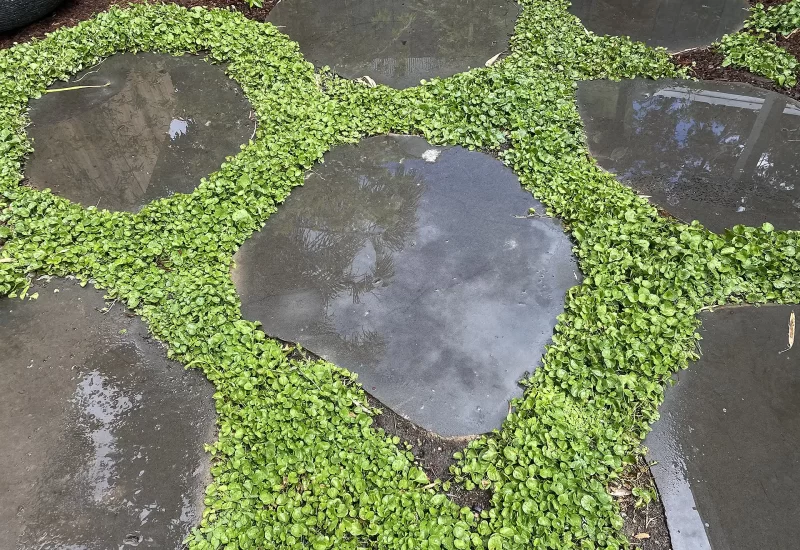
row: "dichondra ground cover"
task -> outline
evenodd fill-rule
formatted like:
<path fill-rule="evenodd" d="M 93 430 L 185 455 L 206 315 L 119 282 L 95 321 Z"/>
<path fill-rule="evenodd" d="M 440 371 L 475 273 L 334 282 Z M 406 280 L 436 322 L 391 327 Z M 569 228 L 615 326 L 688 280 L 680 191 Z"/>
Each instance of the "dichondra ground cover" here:
<path fill-rule="evenodd" d="M 697 312 L 704 306 L 732 301 L 797 302 L 800 276 L 797 232 L 739 226 L 722 235 L 659 216 L 655 208 L 596 167 L 587 152 L 574 100 L 575 82 L 582 79 L 677 76 L 666 53 L 620 38 L 596 38 L 567 13 L 564 0 L 525 0 L 509 55 L 494 65 L 400 91 L 343 80 L 306 62 L 293 42 L 271 25 L 253 22 L 234 12 L 151 4 L 111 10 L 91 20 L 0 52 L 0 240 L 0 292 L 24 298 L 31 274 L 74 275 L 97 284 L 138 312 L 176 360 L 203 371 L 215 385 L 220 440 L 209 449 L 214 460 L 203 521 L 188 540 L 191 548 L 527 548 L 616 548 L 625 546 L 618 509 L 606 488 L 632 460 L 661 403 L 665 381 L 695 355 Z M 492 489 L 492 508 L 477 514 L 457 506 L 413 462 L 413 456 L 371 425 L 373 412 L 352 375 L 326 362 L 291 359 L 286 349 L 243 318 L 230 274 L 233 253 L 267 218 L 321 156 L 334 145 L 388 132 L 420 135 L 435 144 L 455 144 L 497 152 L 530 191 L 561 219 L 573 239 L 585 280 L 569 292 L 552 343 L 501 429 L 470 444 L 459 456 L 455 472 L 460 484 Z M 155 201 L 136 214 L 83 208 L 56 196 L 21 185 L 23 162 L 31 147 L 24 134 L 27 102 L 53 83 L 120 51 L 199 52 L 228 63 L 228 74 L 241 85 L 259 118 L 254 139 L 190 194 Z"/>

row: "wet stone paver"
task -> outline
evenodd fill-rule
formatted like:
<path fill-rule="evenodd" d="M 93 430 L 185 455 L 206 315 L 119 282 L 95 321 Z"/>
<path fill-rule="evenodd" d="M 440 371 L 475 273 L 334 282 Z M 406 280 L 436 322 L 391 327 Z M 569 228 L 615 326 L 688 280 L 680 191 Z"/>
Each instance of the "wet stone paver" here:
<path fill-rule="evenodd" d="M 798 306 L 728 307 L 701 314 L 702 358 L 677 375 L 677 385 L 667 389 L 665 401 L 660 410 L 661 416 L 645 443 L 655 464 L 652 468 L 665 508 L 674 550 L 796 548 L 800 539 L 800 347 L 788 349 L 788 324 L 791 312 L 800 313 Z"/>
<path fill-rule="evenodd" d="M 389 407 L 423 427 L 445 436 L 477 434 L 499 427 L 508 412 L 508 400 L 523 393 L 516 383 L 527 372 L 535 369 L 550 338 L 566 292 L 580 277 L 568 237 L 555 219 L 526 217 L 532 206 L 541 214 L 544 208 L 523 189 L 512 172 L 490 156 L 456 147 L 434 148 L 420 138 L 385 136 L 335 148 L 257 233 L 247 240 L 235 257 L 234 277 L 245 318 L 262 322 L 266 334 L 298 343 L 332 362 L 357 373 L 365 388 Z"/>
<path fill-rule="evenodd" d="M 577 16 L 587 29 L 599 35 L 620 35 L 655 46 L 664 47 L 673 52 L 709 45 L 727 34 L 739 30 L 747 17 L 748 0 L 571 0 L 570 12 Z"/>
<path fill-rule="evenodd" d="M 270 12 L 269 21 L 298 43 L 305 57 L 319 67 L 327 65 L 336 73 L 346 78 L 369 76 L 378 83 L 400 88 L 415 86 L 423 79 L 448 76 L 484 65 L 487 60 L 507 49 L 519 11 L 518 5 L 512 0 L 366 0 L 354 2 L 350 0 L 283 0 Z"/>
<path fill-rule="evenodd" d="M 580 82 L 577 95 L 579 109 L 585 125 L 589 149 L 600 166 L 674 216 L 686 222 L 697 220 L 713 231 L 719 232 L 738 224 L 756 226 L 769 222 L 779 229 L 800 229 L 800 156 L 798 152 L 800 137 L 800 105 L 784 96 L 745 84 L 667 80 L 653 81 L 637 79 L 621 82 L 599 81 Z"/>
<path fill-rule="evenodd" d="M 185 371 L 181 365 L 167 360 L 164 348 L 148 337 L 145 325 L 117 303 L 105 314 L 103 293 L 69 281 L 53 279 L 48 285 L 32 288 L 40 294 L 34 301 L 4 298 L 0 300 L 0 378 L 3 382 L 0 401 L 0 548 L 21 550 L 46 549 L 98 549 L 135 547 L 164 550 L 179 549 L 186 535 L 200 520 L 205 487 L 209 481 L 209 458 L 202 446 L 215 440 L 214 388 L 199 371 Z"/>
<path fill-rule="evenodd" d="M 79 86 L 102 86 L 49 93 L 30 102 L 32 123 L 27 129 L 35 150 L 24 166 L 24 175 L 32 186 L 39 189 L 50 188 L 56 194 L 83 205 L 115 210 L 136 211 L 151 201 L 178 193 L 190 193 L 203 178 L 218 169 L 226 157 L 237 154 L 241 145 L 250 140 L 255 122 L 250 119 L 250 105 L 237 84 L 225 75 L 224 67 L 208 63 L 198 56 L 187 55 L 179 57 L 144 53 L 135 54 L 125 53 L 110 57 L 98 66 L 78 74 L 68 83 L 57 83 L 51 89 Z"/>

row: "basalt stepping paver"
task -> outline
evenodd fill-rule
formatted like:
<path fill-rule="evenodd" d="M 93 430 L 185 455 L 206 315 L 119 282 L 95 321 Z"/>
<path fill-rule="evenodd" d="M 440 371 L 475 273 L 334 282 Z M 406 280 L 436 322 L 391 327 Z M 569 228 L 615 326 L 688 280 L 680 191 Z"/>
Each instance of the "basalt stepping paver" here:
<path fill-rule="evenodd" d="M 645 442 L 655 463 L 652 468 L 665 508 L 674 550 L 796 548 L 800 539 L 800 366 L 800 350 L 796 345 L 789 351 L 787 327 L 791 312 L 800 313 L 798 306 L 728 307 L 702 314 L 702 358 L 677 375 L 677 385 L 667 389 L 660 419 Z"/>
<path fill-rule="evenodd" d="M 0 409 L 0 547 L 19 550 L 49 548 L 69 549 L 124 548 L 131 546 L 164 550 L 178 548 L 188 533 L 200 521 L 205 487 L 208 483 L 209 459 L 202 446 L 215 440 L 214 388 L 199 371 L 185 371 L 181 365 L 167 360 L 163 347 L 148 338 L 145 325 L 117 303 L 105 314 L 103 293 L 70 281 L 53 279 L 49 284 L 35 289 L 40 297 L 34 301 L 4 298 L 0 300 L 0 374 L 3 381 Z"/>
<path fill-rule="evenodd" d="M 283 0 L 270 12 L 269 21 L 298 42 L 305 57 L 318 66 L 330 66 L 333 71 L 346 78 L 369 76 L 379 83 L 398 88 L 417 86 L 422 79 L 448 76 L 484 65 L 487 60 L 507 49 L 519 10 L 518 4 L 511 0 L 369 0 L 355 2 L 348 0 Z"/>
<path fill-rule="evenodd" d="M 620 35 L 655 46 L 664 47 L 673 52 L 708 45 L 725 35 L 739 30 L 747 17 L 748 0 L 571 0 L 570 12 L 577 16 L 587 29 L 599 35 Z"/>
<path fill-rule="evenodd" d="M 33 187 L 51 189 L 54 193 L 84 205 L 115 210 L 136 211 L 151 201 L 177 193 L 190 193 L 205 176 L 217 170 L 227 156 L 238 153 L 240 145 L 249 141 L 254 128 L 249 104 L 238 85 L 225 75 L 223 67 L 213 65 L 196 56 L 189 55 L 178 57 L 145 53 L 133 54 L 113 55 L 99 65 L 79 74 L 68 83 L 59 83 L 50 90 L 80 86 L 102 86 L 49 93 L 31 102 L 29 135 L 34 141 L 34 152 L 25 164 L 24 175 Z"/>
<path fill-rule="evenodd" d="M 800 139 L 800 104 L 781 95 L 744 84 L 674 80 L 635 80 L 621 82 L 595 81 L 579 83 L 577 96 L 579 109 L 585 125 L 590 152 L 602 167 L 616 174 L 617 178 L 671 214 L 685 221 L 698 220 L 711 230 L 719 232 L 738 224 L 757 226 L 769 221 L 778 229 L 800 229 L 800 157 L 797 153 Z"/>
<path fill-rule="evenodd" d="M 241 296 L 244 317 L 262 322 L 266 334 L 297 343 L 335 363 L 357 373 L 366 390 L 397 412 L 424 427 L 445 436 L 483 433 L 499 426 L 508 413 L 508 399 L 522 395 L 517 383 L 526 371 L 535 370 L 563 305 L 565 292 L 580 279 L 570 242 L 557 220 L 527 216 L 532 206 L 541 214 L 544 208 L 521 188 L 514 174 L 491 156 L 457 147 L 436 148 L 416 137 L 382 136 L 335 148 L 308 175 L 304 186 L 295 190 L 262 230 L 247 240 L 235 257 L 234 281 Z"/>

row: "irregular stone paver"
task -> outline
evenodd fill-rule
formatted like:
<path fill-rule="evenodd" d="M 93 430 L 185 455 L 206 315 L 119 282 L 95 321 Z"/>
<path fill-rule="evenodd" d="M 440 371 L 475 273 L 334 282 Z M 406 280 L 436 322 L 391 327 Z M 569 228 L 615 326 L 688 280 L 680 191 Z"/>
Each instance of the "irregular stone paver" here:
<path fill-rule="evenodd" d="M 354 2 L 350 0 L 283 0 L 270 12 L 269 21 L 298 42 L 305 57 L 318 66 L 329 65 L 333 71 L 346 78 L 355 78 L 367 75 L 379 82 L 399 89 L 418 85 L 421 79 L 449 76 L 476 67 L 482 67 L 487 60 L 507 49 L 519 10 L 518 5 L 511 0 L 371 0 Z"/>
<path fill-rule="evenodd" d="M 740 29 L 748 15 L 748 0 L 571 0 L 570 12 L 577 16 L 587 29 L 599 35 L 620 35 L 655 46 L 660 46 L 674 52 L 695 47 L 709 45 L 724 35 Z"/>
<path fill-rule="evenodd" d="M 59 83 L 50 89 L 78 86 L 106 86 L 49 93 L 31 102 L 31 125 L 26 129 L 34 141 L 35 151 L 26 163 L 24 175 L 35 188 L 52 188 L 54 193 L 84 205 L 115 210 L 135 211 L 155 199 L 192 191 L 202 178 L 218 169 L 226 157 L 238 153 L 240 145 L 249 141 L 255 124 L 250 118 L 250 106 L 236 83 L 226 76 L 222 67 L 211 65 L 198 56 L 173 56 L 141 53 L 114 55 L 96 67 L 78 74 L 70 83 Z"/>
<path fill-rule="evenodd" d="M 38 287 L 39 300 L 0 299 L 0 442 L 0 544 L 1 548 L 42 549 L 149 548 L 163 550 L 180 548 L 183 539 L 199 521 L 210 462 L 202 447 L 215 439 L 214 390 L 199 371 L 185 371 L 180 364 L 166 360 L 164 348 L 148 338 L 144 324 L 116 303 L 106 315 L 99 310 L 104 307 L 103 293 L 55 278 L 47 287 Z"/>
<path fill-rule="evenodd" d="M 798 306 L 729 307 L 702 315 L 702 358 L 677 376 L 678 384 L 667 390 L 659 421 L 645 443 L 657 464 L 652 467 L 665 507 L 674 550 L 795 548 L 800 537 L 800 374 L 800 349 L 796 346 L 788 352 L 788 323 L 791 312 L 800 313 Z"/>
<path fill-rule="evenodd" d="M 757 226 L 770 221 L 777 229 L 800 229 L 800 157 L 797 153 L 800 137 L 800 105 L 784 96 L 745 84 L 638 79 L 622 82 L 598 81 L 580 83 L 577 94 L 579 107 L 586 129 L 590 151 L 600 165 L 641 194 L 651 197 L 651 201 L 684 221 L 698 220 L 711 230 L 719 232 L 738 224 Z"/>
<path fill-rule="evenodd" d="M 520 185 L 514 174 L 491 156 L 456 147 L 434 148 L 420 138 L 386 136 L 367 139 L 356 146 L 338 146 L 308 175 L 307 180 L 237 253 L 234 275 L 245 318 L 262 321 L 266 334 L 299 343 L 337 364 L 358 373 L 364 387 L 392 409 L 424 427 L 446 436 L 482 433 L 499 426 L 508 413 L 508 399 L 522 394 L 516 381 L 537 366 L 563 305 L 565 291 L 580 279 L 569 241 L 557 220 L 526 217 L 529 208 L 544 209 Z"/>

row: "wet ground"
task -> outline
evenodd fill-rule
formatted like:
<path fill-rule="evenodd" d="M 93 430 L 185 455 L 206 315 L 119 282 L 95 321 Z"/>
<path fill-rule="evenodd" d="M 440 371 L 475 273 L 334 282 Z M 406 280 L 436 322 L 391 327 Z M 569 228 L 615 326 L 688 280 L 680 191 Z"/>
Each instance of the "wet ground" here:
<path fill-rule="evenodd" d="M 594 81 L 579 83 L 577 96 L 579 109 L 585 125 L 589 150 L 600 166 L 674 216 L 687 222 L 697 219 L 712 231 L 719 232 L 738 224 L 757 226 L 770 221 L 777 229 L 800 229 L 800 157 L 797 153 L 800 142 L 800 104 L 781 95 L 745 84 L 672 80 L 653 81 L 637 79 L 620 82 Z"/>
<path fill-rule="evenodd" d="M 203 178 L 218 169 L 226 157 L 238 153 L 240 145 L 248 142 L 254 129 L 249 103 L 236 83 L 226 76 L 223 67 L 205 62 L 201 57 L 189 55 L 179 57 L 143 53 L 135 54 L 113 55 L 96 67 L 78 74 L 68 83 L 56 83 L 42 98 L 31 101 L 31 125 L 26 129 L 36 150 L 25 164 L 24 174 L 29 184 L 37 188 L 50 188 L 54 193 L 84 205 L 114 210 L 136 211 L 151 201 L 177 193 L 190 193 Z M 77 86 L 92 87 L 65 90 Z"/>
<path fill-rule="evenodd" d="M 563 306 L 565 291 L 581 280 L 569 240 L 556 220 L 541 217 L 544 208 L 521 188 L 514 174 L 491 156 L 457 147 L 435 148 L 420 138 L 386 136 L 367 139 L 357 145 L 335 147 L 308 175 L 304 187 L 295 190 L 278 212 L 237 252 L 234 279 L 241 296 L 244 317 L 262 322 L 267 334 L 294 342 L 358 374 L 366 389 L 391 408 L 421 426 L 445 436 L 479 434 L 500 426 L 508 411 L 508 399 L 522 393 L 516 382 L 537 365 Z M 533 207 L 540 215 L 528 217 Z"/>
<path fill-rule="evenodd" d="M 162 346 L 148 337 L 146 327 L 120 304 L 106 304 L 102 292 L 59 279 L 32 288 L 39 296 L 36 301 L 0 298 L 0 374 L 4 384 L 0 398 L 0 519 L 0 546 L 3 550 L 52 549 L 91 550 L 135 546 L 162 550 L 179 548 L 186 535 L 200 520 L 204 491 L 209 479 L 209 459 L 202 446 L 215 440 L 214 388 L 199 371 L 185 371 L 181 365 L 167 360 Z"/>
<path fill-rule="evenodd" d="M 512 0 L 372 0 L 354 2 L 348 0 L 283 0 L 276 5 L 267 19 L 299 43 L 305 57 L 319 67 L 327 65 L 336 73 L 346 78 L 370 77 L 378 83 L 400 88 L 417 86 L 422 78 L 445 77 L 477 67 L 483 67 L 486 61 L 507 49 L 519 10 L 518 4 Z"/>
<path fill-rule="evenodd" d="M 634 0 L 571 0 L 570 12 L 577 16 L 587 29 L 599 35 L 617 35 L 628 36 L 636 41 L 642 41 L 652 46 L 662 46 L 673 52 L 712 44 L 726 34 L 739 30 L 747 17 L 748 0 Z"/>
<path fill-rule="evenodd" d="M 800 539 L 800 368 L 800 351 L 796 345 L 789 350 L 788 326 L 791 312 L 800 313 L 798 306 L 727 307 L 702 314 L 702 358 L 677 375 L 677 384 L 667 390 L 659 421 L 645 443 L 650 450 L 650 457 L 658 463 L 652 468 L 665 506 L 674 550 L 700 550 L 704 549 L 749 550 L 757 548 L 796 548 Z"/>

